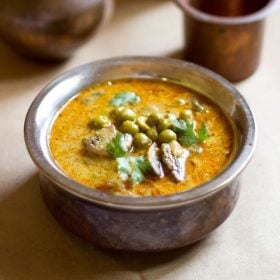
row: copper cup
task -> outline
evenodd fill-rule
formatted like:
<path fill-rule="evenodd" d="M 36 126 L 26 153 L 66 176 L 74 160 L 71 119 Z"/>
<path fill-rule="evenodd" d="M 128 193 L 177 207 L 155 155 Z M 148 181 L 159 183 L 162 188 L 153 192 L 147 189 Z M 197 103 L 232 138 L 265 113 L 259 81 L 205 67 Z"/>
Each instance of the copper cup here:
<path fill-rule="evenodd" d="M 185 14 L 185 52 L 184 50 L 185 59 L 199 64 L 211 69 L 220 74 L 232 82 L 236 82 L 246 78 L 254 73 L 259 65 L 261 53 L 264 27 L 264 20 L 275 8 L 279 2 L 278 0 L 213 0 L 176 0 L 176 2 L 183 10 Z"/>
<path fill-rule="evenodd" d="M 89 39 L 99 28 L 107 17 L 111 14 L 113 6 L 113 0 L 30 0 L 26 1 L 18 0 L 0 0 L 0 38 L 19 53 L 33 59 L 52 61 L 63 60 L 70 57 L 74 51 Z"/>

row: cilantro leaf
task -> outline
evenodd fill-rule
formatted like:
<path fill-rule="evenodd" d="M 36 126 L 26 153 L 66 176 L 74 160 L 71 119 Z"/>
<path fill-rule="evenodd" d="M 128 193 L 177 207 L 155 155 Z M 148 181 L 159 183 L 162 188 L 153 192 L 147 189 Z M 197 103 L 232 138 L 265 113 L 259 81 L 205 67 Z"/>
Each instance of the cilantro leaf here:
<path fill-rule="evenodd" d="M 127 151 L 128 153 L 129 148 L 126 144 L 124 134 L 118 132 L 116 136 L 113 138 L 111 142 L 107 144 L 106 148 L 107 152 L 113 156 L 115 158 L 124 156 Z"/>
<path fill-rule="evenodd" d="M 194 127 L 194 123 L 192 121 L 186 122 L 185 121 L 180 119 L 179 120 L 175 119 L 177 120 L 173 120 L 172 126 L 175 132 L 179 135 L 178 139 L 181 144 L 188 146 L 190 146 L 194 144 L 200 143 L 206 140 L 210 137 L 208 130 L 208 129 L 205 123 L 202 123 L 200 127 L 198 129 L 196 134 Z"/>
<path fill-rule="evenodd" d="M 145 173 L 147 173 L 151 171 L 151 167 L 149 162 L 148 161 L 144 156 L 135 157 L 129 156 L 131 157 L 121 157 L 117 158 L 118 171 L 120 178 L 124 181 L 130 179 L 130 180 L 133 186 L 145 180 Z"/>
<path fill-rule="evenodd" d="M 116 107 L 124 105 L 128 103 L 135 104 L 139 103 L 140 101 L 140 97 L 138 96 L 133 92 L 119 92 L 121 93 L 117 93 L 110 101 L 109 104 L 112 106 Z"/>
<path fill-rule="evenodd" d="M 196 143 L 197 143 L 197 138 L 194 129 L 194 123 L 190 122 L 189 122 L 187 123 L 186 124 L 186 130 L 180 135 L 178 139 L 179 141 L 180 142 L 185 145 L 190 146 Z"/>
<path fill-rule="evenodd" d="M 130 173 L 131 175 L 132 170 L 130 166 L 130 164 L 129 157 L 118 157 L 120 158 L 116 158 L 118 169 L 119 174 L 121 179 L 124 181 L 128 180 L 129 176 Z"/>
<path fill-rule="evenodd" d="M 81 101 L 85 104 L 90 104 L 94 102 L 98 99 L 98 97 L 102 96 L 105 92 L 103 91 L 97 91 L 92 93 L 89 96 Z"/>
<path fill-rule="evenodd" d="M 199 128 L 197 132 L 197 134 L 198 142 L 202 142 L 208 139 L 210 136 L 208 129 L 205 123 L 203 122 Z"/>
<path fill-rule="evenodd" d="M 145 177 L 142 172 L 138 166 L 134 166 L 134 167 L 131 173 L 131 182 L 133 186 L 136 185 L 141 182 L 145 180 Z"/>
<path fill-rule="evenodd" d="M 180 133 L 182 134 L 188 129 L 185 121 L 184 121 L 180 119 L 179 120 L 175 119 L 172 122 L 172 126 L 175 132 L 180 134 Z"/>
<path fill-rule="evenodd" d="M 134 158 L 135 162 L 142 172 L 147 173 L 145 172 L 149 172 L 153 169 L 152 168 L 148 160 L 143 156 L 139 156 L 139 157 Z"/>

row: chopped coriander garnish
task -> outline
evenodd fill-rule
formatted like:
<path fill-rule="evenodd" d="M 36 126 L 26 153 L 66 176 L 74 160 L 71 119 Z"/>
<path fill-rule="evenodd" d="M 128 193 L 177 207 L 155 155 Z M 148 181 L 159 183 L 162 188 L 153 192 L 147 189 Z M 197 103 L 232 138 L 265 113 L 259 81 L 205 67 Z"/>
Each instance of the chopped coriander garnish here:
<path fill-rule="evenodd" d="M 117 134 L 107 146 L 107 152 L 116 158 L 118 169 L 119 177 L 124 181 L 130 180 L 133 186 L 145 180 L 145 173 L 151 171 L 151 166 L 148 160 L 143 156 L 134 157 L 132 156 L 125 156 L 126 152 L 128 152 L 129 148 L 126 144 L 125 135 L 121 133 L 117 133 Z"/>
<path fill-rule="evenodd" d="M 131 175 L 132 170 L 130 166 L 130 164 L 129 157 L 120 157 L 115 160 L 117 160 L 118 170 L 120 178 L 124 181 L 128 180 L 129 176 L 130 173 Z"/>
<path fill-rule="evenodd" d="M 143 156 L 136 157 L 130 156 L 126 157 L 120 157 L 115 160 L 117 160 L 118 170 L 120 178 L 124 181 L 130 179 L 130 180 L 133 186 L 145 180 L 145 173 L 147 173 L 151 171 L 151 166 L 147 159 Z"/>
<path fill-rule="evenodd" d="M 186 123 L 186 128 L 184 132 L 180 135 L 178 139 L 180 143 L 185 144 L 183 145 L 189 146 L 194 144 L 198 142 L 198 140 L 194 130 L 194 124 L 193 122 L 190 122 Z"/>
<path fill-rule="evenodd" d="M 177 120 L 178 119 L 174 119 L 173 121 L 172 119 L 172 127 L 175 132 L 179 134 L 183 134 L 188 128 L 187 129 L 187 125 L 185 121 L 181 119 Z"/>
<path fill-rule="evenodd" d="M 173 128 L 175 132 L 179 135 L 178 139 L 181 144 L 188 146 L 190 146 L 194 144 L 200 143 L 206 140 L 210 137 L 206 124 L 205 125 L 204 121 L 198 129 L 196 134 L 194 127 L 194 122 L 190 121 L 186 122 L 182 120 L 173 120 Z"/>
<path fill-rule="evenodd" d="M 198 142 L 200 143 L 208 139 L 210 136 L 208 129 L 205 123 L 203 122 L 199 128 L 198 129 L 197 134 Z"/>
<path fill-rule="evenodd" d="M 97 91 L 92 93 L 89 96 L 83 100 L 82 102 L 86 104 L 90 104 L 95 101 L 96 101 L 98 97 L 102 96 L 104 93 L 104 91 Z"/>
<path fill-rule="evenodd" d="M 136 104 L 140 102 L 140 97 L 138 96 L 133 92 L 119 92 L 121 93 L 117 93 L 110 101 L 109 104 L 112 106 L 116 107 L 125 105 L 129 103 L 134 104 Z"/>
<path fill-rule="evenodd" d="M 124 134 L 118 132 L 116 136 L 114 137 L 110 143 L 108 143 L 106 148 L 107 152 L 113 156 L 115 158 L 124 156 L 125 154 L 129 149 L 129 148 L 126 143 Z"/>

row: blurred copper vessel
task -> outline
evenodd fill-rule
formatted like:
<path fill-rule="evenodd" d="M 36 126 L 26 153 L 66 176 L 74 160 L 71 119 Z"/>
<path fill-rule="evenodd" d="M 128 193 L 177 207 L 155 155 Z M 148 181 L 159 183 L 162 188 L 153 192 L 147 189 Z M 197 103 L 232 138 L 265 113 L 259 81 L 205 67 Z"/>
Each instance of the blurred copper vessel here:
<path fill-rule="evenodd" d="M 16 0 L 1 0 L 0 5 L 0 37 L 17 51 L 29 57 L 46 60 L 59 60 L 67 58 L 94 33 L 103 21 L 110 13 L 112 9 L 112 0 L 30 0 L 26 1 Z"/>
<path fill-rule="evenodd" d="M 255 72 L 259 64 L 262 46 L 264 26 L 264 19 L 269 15 L 279 2 L 278 0 L 211 0 L 175 0 L 185 13 L 185 38 L 186 42 L 185 49 L 185 58 L 190 61 L 197 63 L 213 70 L 233 82 L 239 81 L 249 76 Z"/>

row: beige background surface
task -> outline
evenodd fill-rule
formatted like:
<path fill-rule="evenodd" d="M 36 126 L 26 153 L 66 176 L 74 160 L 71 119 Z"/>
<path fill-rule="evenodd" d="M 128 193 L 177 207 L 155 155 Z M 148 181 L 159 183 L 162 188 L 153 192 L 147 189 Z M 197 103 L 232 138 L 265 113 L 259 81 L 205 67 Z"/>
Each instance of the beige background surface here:
<path fill-rule="evenodd" d="M 254 110 L 258 122 L 259 136 L 257 149 L 254 157 L 242 177 L 242 193 L 236 209 L 227 221 L 211 235 L 202 241 L 190 247 L 171 252 L 156 254 L 133 254 L 102 251 L 83 242 L 64 231 L 55 221 L 46 209 L 40 196 L 36 169 L 26 151 L 23 138 L 23 125 L 26 112 L 32 100 L 43 86 L 60 73 L 77 65 L 100 58 L 121 55 L 169 55 L 178 51 L 183 46 L 182 33 L 182 14 L 174 4 L 166 1 L 126 1 L 119 2 L 117 11 L 112 20 L 98 35 L 81 48 L 72 59 L 63 64 L 55 66 L 38 65 L 24 60 L 0 43 L 0 280 L 43 279 L 74 279 L 117 279 L 128 280 L 141 279 L 252 279 L 256 280 L 263 279 L 272 280 L 280 279 L 280 135 L 280 12 L 276 12 L 267 22 L 263 59 L 258 71 L 254 76 L 237 85 Z"/>

